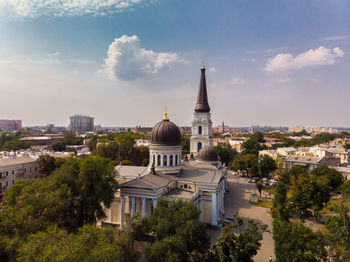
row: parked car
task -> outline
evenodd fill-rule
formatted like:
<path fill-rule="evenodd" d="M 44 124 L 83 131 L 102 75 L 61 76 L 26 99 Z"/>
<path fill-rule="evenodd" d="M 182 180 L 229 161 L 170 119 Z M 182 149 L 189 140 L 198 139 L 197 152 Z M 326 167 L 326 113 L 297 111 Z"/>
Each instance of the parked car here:
<path fill-rule="evenodd" d="M 249 178 L 248 181 L 248 183 L 252 183 L 252 179 Z"/>

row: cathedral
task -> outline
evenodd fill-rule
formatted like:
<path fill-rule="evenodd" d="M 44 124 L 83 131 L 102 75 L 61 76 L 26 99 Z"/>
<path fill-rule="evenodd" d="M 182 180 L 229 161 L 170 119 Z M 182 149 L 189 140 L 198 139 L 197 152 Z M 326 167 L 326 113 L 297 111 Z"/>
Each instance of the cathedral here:
<path fill-rule="evenodd" d="M 119 176 L 117 177 L 120 187 L 110 208 L 106 210 L 107 217 L 102 223 L 122 226 L 125 222 L 125 214 L 135 215 L 137 211 L 143 217 L 151 215 L 157 204 L 158 199 L 163 198 L 170 200 L 180 199 L 193 202 L 201 211 L 200 221 L 218 228 L 220 219 L 224 213 L 224 199 L 227 183 L 226 184 L 227 169 L 220 161 L 213 146 L 211 114 L 208 100 L 204 64 L 201 68 L 201 74 L 197 100 L 194 112 L 194 118 L 192 122 L 192 135 L 190 141 L 190 150 L 191 154 L 182 158 L 181 134 L 177 125 L 170 121 L 166 113 L 161 121 L 154 126 L 151 132 L 151 144 L 149 148 L 150 159 L 148 167 L 136 166 L 116 166 Z"/>

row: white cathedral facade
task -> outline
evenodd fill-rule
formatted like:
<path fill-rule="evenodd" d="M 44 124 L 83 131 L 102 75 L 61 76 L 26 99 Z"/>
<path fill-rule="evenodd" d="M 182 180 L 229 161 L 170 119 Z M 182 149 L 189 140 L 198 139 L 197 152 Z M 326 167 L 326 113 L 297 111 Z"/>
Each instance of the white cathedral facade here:
<path fill-rule="evenodd" d="M 103 223 L 123 226 L 125 222 L 125 214 L 135 215 L 138 211 L 143 217 L 151 215 L 157 204 L 158 199 L 163 198 L 170 200 L 180 199 L 193 202 L 201 210 L 200 221 L 217 227 L 224 212 L 224 199 L 227 186 L 226 176 L 228 171 L 221 163 L 213 147 L 212 126 L 210 111 L 208 100 L 204 66 L 202 66 L 197 102 L 195 106 L 190 149 L 191 157 L 182 158 L 181 134 L 177 125 L 170 121 L 166 113 L 163 119 L 153 127 L 151 134 L 151 144 L 149 150 L 150 158 L 148 167 L 136 166 L 116 166 L 119 175 L 118 180 L 120 187 L 110 208 L 106 211 L 107 217 Z"/>

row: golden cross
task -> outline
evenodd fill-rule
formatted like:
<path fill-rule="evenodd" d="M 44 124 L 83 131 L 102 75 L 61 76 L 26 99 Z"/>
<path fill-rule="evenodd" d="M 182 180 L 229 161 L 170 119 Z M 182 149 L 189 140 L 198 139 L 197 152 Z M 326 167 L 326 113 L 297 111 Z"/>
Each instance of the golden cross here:
<path fill-rule="evenodd" d="M 167 115 L 167 109 L 168 109 L 166 105 L 164 109 L 165 109 L 164 117 L 163 120 L 169 120 L 168 116 Z"/>

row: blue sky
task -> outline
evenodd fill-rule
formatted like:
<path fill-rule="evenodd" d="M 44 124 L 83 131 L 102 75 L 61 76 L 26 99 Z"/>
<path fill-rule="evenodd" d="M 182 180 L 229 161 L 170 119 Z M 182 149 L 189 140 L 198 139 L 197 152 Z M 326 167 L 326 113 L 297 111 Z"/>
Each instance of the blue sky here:
<path fill-rule="evenodd" d="M 289 0 L 262 1 L 237 0 L 227 1 L 114 0 L 88 0 L 84 1 L 54 0 L 0 0 L 0 101 L 1 107 L 0 118 L 22 119 L 24 125 L 43 125 L 49 123 L 67 126 L 69 116 L 75 113 L 87 114 L 95 117 L 95 123 L 107 126 L 151 126 L 161 119 L 164 105 L 168 105 L 170 119 L 180 125 L 190 125 L 199 81 L 201 61 L 205 59 L 209 98 L 214 124 L 220 124 L 223 119 L 230 126 L 265 125 L 297 125 L 350 126 L 350 15 L 350 0 Z"/>

